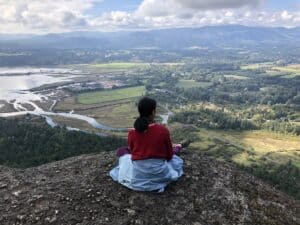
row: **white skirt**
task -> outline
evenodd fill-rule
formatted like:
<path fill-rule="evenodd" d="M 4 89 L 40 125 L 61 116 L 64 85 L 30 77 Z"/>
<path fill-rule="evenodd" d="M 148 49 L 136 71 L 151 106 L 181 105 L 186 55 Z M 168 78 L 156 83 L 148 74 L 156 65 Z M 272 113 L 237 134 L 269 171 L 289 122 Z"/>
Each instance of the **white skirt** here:
<path fill-rule="evenodd" d="M 176 155 L 169 161 L 161 159 L 131 160 L 131 154 L 126 154 L 119 158 L 119 164 L 114 168 L 109 173 L 113 180 L 133 190 L 140 191 L 151 191 L 158 190 L 158 192 L 163 192 L 165 187 L 172 181 L 176 181 L 180 177 L 183 175 L 183 161 L 180 157 Z"/>

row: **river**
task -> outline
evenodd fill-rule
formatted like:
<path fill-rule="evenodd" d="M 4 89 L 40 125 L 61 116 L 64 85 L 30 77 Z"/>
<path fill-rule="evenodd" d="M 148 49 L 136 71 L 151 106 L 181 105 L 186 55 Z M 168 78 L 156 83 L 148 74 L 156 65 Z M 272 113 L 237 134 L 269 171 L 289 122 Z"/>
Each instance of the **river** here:
<path fill-rule="evenodd" d="M 46 111 L 39 107 L 35 102 L 49 101 L 49 96 L 40 92 L 34 92 L 29 90 L 44 85 L 72 81 L 73 77 L 74 71 L 66 69 L 54 68 L 41 68 L 43 69 L 35 68 L 0 68 L 0 100 L 6 101 L 8 104 L 12 105 L 16 112 L 10 112 L 0 113 L 0 117 L 11 117 L 20 116 L 28 114 L 40 116 L 44 117 L 49 125 L 53 127 L 58 125 L 52 120 L 51 116 L 59 116 L 74 119 L 85 121 L 95 128 L 110 131 L 119 131 L 125 129 L 109 127 L 100 123 L 93 118 L 83 115 L 72 113 L 59 112 L 55 114 L 52 110 L 57 101 L 53 99 L 53 104 L 50 108 L 50 111 Z M 78 71 L 74 73 L 78 76 Z M 70 130 L 76 129 L 69 127 Z M 4 106 L 2 103 L 0 109 Z M 30 111 L 27 107 L 30 106 Z"/>
<path fill-rule="evenodd" d="M 93 127 L 97 129 L 109 131 L 123 131 L 128 129 L 111 127 L 100 123 L 93 118 L 85 115 L 77 114 L 72 112 L 68 113 L 62 112 L 54 112 L 52 111 L 58 100 L 53 97 L 61 89 L 58 88 L 50 93 L 46 94 L 40 91 L 31 91 L 31 89 L 39 87 L 43 85 L 63 83 L 72 81 L 75 76 L 80 76 L 80 72 L 69 69 L 53 68 L 33 68 L 28 67 L 24 68 L 0 68 L 0 100 L 6 101 L 9 104 L 16 110 L 12 112 L 1 112 L 1 108 L 5 105 L 0 104 L 0 117 L 5 117 L 3 118 L 20 116 L 29 114 L 43 117 L 50 126 L 53 127 L 58 126 L 51 117 L 57 116 L 85 121 Z M 165 106 L 167 112 L 160 115 L 163 124 L 167 124 L 169 118 L 173 113 L 168 109 L 168 105 Z M 48 101 L 52 101 L 49 111 L 46 111 L 37 105 L 36 102 L 45 102 Z M 78 128 L 68 127 L 71 130 L 78 130 Z"/>

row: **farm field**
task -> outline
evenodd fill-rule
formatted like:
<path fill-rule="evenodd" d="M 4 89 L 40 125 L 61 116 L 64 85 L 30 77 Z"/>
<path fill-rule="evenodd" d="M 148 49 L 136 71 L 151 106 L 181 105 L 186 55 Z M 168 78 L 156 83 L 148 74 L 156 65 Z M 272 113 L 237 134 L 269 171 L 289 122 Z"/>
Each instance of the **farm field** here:
<path fill-rule="evenodd" d="M 115 62 L 113 63 L 105 63 L 92 65 L 92 64 L 89 66 L 102 69 L 130 69 L 140 67 L 146 67 L 150 65 L 147 63 L 139 63 L 123 62 Z"/>
<path fill-rule="evenodd" d="M 265 62 L 263 63 L 259 63 L 244 65 L 240 67 L 243 70 L 251 70 L 263 68 L 268 68 L 274 65 L 274 63 L 272 62 Z"/>
<path fill-rule="evenodd" d="M 232 161 L 241 165 L 248 166 L 254 164 L 267 163 L 286 164 L 289 160 L 300 169 L 300 145 L 299 147 L 300 138 L 296 136 L 286 136 L 267 131 L 228 131 L 200 129 L 198 134 L 201 141 L 193 143 L 192 146 L 197 149 L 203 151 L 208 151 L 209 154 L 221 160 Z M 223 146 L 223 149 L 217 149 Z"/>
<path fill-rule="evenodd" d="M 120 128 L 128 128 L 132 127 L 133 122 L 136 117 L 137 117 L 138 113 L 135 105 L 135 101 L 133 100 L 134 101 L 130 101 L 122 103 L 113 103 L 109 105 L 100 107 L 98 108 L 89 109 L 81 111 L 81 113 L 88 115 L 93 115 L 94 118 L 99 122 L 103 124 L 111 127 Z"/>
<path fill-rule="evenodd" d="M 295 73 L 300 75 L 300 64 L 291 64 L 287 66 L 275 67 L 273 67 L 274 70 L 278 70 L 282 72 Z"/>
<path fill-rule="evenodd" d="M 252 64 L 244 66 L 241 66 L 241 69 L 244 70 L 248 70 L 263 69 L 266 71 L 266 75 L 275 76 L 279 76 L 283 78 L 288 78 L 286 79 L 297 77 L 295 76 L 300 76 L 300 64 L 291 64 L 284 66 L 280 66 L 276 65 L 273 63 L 263 63 L 259 64 Z"/>
<path fill-rule="evenodd" d="M 113 76 L 117 75 L 118 76 L 124 74 L 128 75 L 129 72 L 132 72 L 134 75 L 136 71 L 146 69 L 150 67 L 150 63 L 146 63 L 122 62 L 111 62 L 109 63 L 100 63 L 96 64 L 92 63 L 88 64 L 79 64 L 69 65 L 68 67 L 82 71 L 86 71 L 90 74 L 100 74 L 104 76 Z"/>
<path fill-rule="evenodd" d="M 135 104 L 135 101 L 127 101 L 129 102 L 119 103 L 113 103 L 110 105 L 105 106 L 93 109 L 88 109 L 84 111 L 81 112 L 88 115 L 93 115 L 96 120 L 103 124 L 111 127 L 120 128 L 131 128 L 133 125 L 133 123 L 138 116 L 138 113 L 137 108 Z M 165 113 L 165 109 L 160 106 L 158 106 L 157 113 L 157 115 L 164 113 Z M 159 120 L 159 117 L 156 119 Z"/>
<path fill-rule="evenodd" d="M 180 80 L 179 81 L 177 85 L 178 87 L 186 89 L 192 88 L 203 87 L 201 88 L 206 88 L 210 86 L 211 86 L 212 83 L 210 82 L 197 82 L 194 80 L 182 80 L 184 79 Z"/>
<path fill-rule="evenodd" d="M 135 98 L 143 95 L 145 91 L 145 87 L 143 86 L 139 86 L 137 87 L 123 88 L 112 90 L 99 91 L 95 92 L 86 93 L 78 94 L 76 98 L 78 103 L 83 104 L 94 104 L 107 102 L 132 98 Z"/>
<path fill-rule="evenodd" d="M 238 80 L 245 80 L 250 79 L 248 77 L 235 75 L 224 75 L 224 77 L 229 78 L 230 78 Z"/>

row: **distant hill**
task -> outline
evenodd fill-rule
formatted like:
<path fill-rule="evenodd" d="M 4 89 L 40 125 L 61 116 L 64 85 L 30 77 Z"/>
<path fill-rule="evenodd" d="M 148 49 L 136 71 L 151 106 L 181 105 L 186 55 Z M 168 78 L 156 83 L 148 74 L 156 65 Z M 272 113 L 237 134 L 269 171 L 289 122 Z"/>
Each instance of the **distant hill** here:
<path fill-rule="evenodd" d="M 38 167 L 23 170 L 0 167 L 0 225 L 21 224 L 87 224 L 116 225 L 127 224 L 146 225 L 150 224 L 207 225 L 252 225 L 256 224 L 271 225 L 295 225 L 300 223 L 299 211 L 300 204 L 286 195 L 273 189 L 256 178 L 244 172 L 239 171 L 230 166 L 194 152 L 188 151 L 182 155 L 185 161 L 185 175 L 177 182 L 170 185 L 163 194 L 134 192 L 112 181 L 108 174 L 109 170 L 115 165 L 116 159 L 113 153 L 105 153 L 97 155 L 85 155 L 67 159 Z"/>
<path fill-rule="evenodd" d="M 198 28 L 183 28 L 141 31 L 134 31 L 130 32 L 126 31 L 112 32 L 76 32 L 56 34 L 38 35 L 10 35 L 0 34 L 0 49 L 7 48 L 41 49 L 45 48 L 68 49 L 124 49 L 147 48 L 174 49 L 178 49 L 209 47 L 232 47 L 285 46 L 300 46 L 300 28 L 292 28 L 250 27 L 234 25 L 228 26 L 213 26 Z"/>

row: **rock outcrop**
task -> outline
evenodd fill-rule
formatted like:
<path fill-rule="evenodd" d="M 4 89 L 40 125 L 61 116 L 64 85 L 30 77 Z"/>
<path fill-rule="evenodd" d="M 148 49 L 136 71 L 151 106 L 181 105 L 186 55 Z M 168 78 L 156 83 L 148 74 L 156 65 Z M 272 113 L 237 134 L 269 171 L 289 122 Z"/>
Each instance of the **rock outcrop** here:
<path fill-rule="evenodd" d="M 45 165 L 35 168 L 31 168 L 23 170 L 0 167 L 0 225 L 25 224 L 56 224 L 60 225 L 69 224 L 104 225 L 108 224 L 117 225 L 145 224 L 176 225 L 207 225 L 212 224 L 233 225 L 237 224 L 244 225 L 278 225 L 295 225 L 300 224 L 300 204 L 288 196 L 276 190 L 254 177 L 230 166 L 192 152 L 187 152 L 182 155 L 185 161 L 185 175 L 178 182 L 171 184 L 163 194 L 135 192 L 127 189 L 112 181 L 108 174 L 109 170 L 115 165 L 116 159 L 113 153 L 106 153 L 95 155 L 84 155 Z"/>

